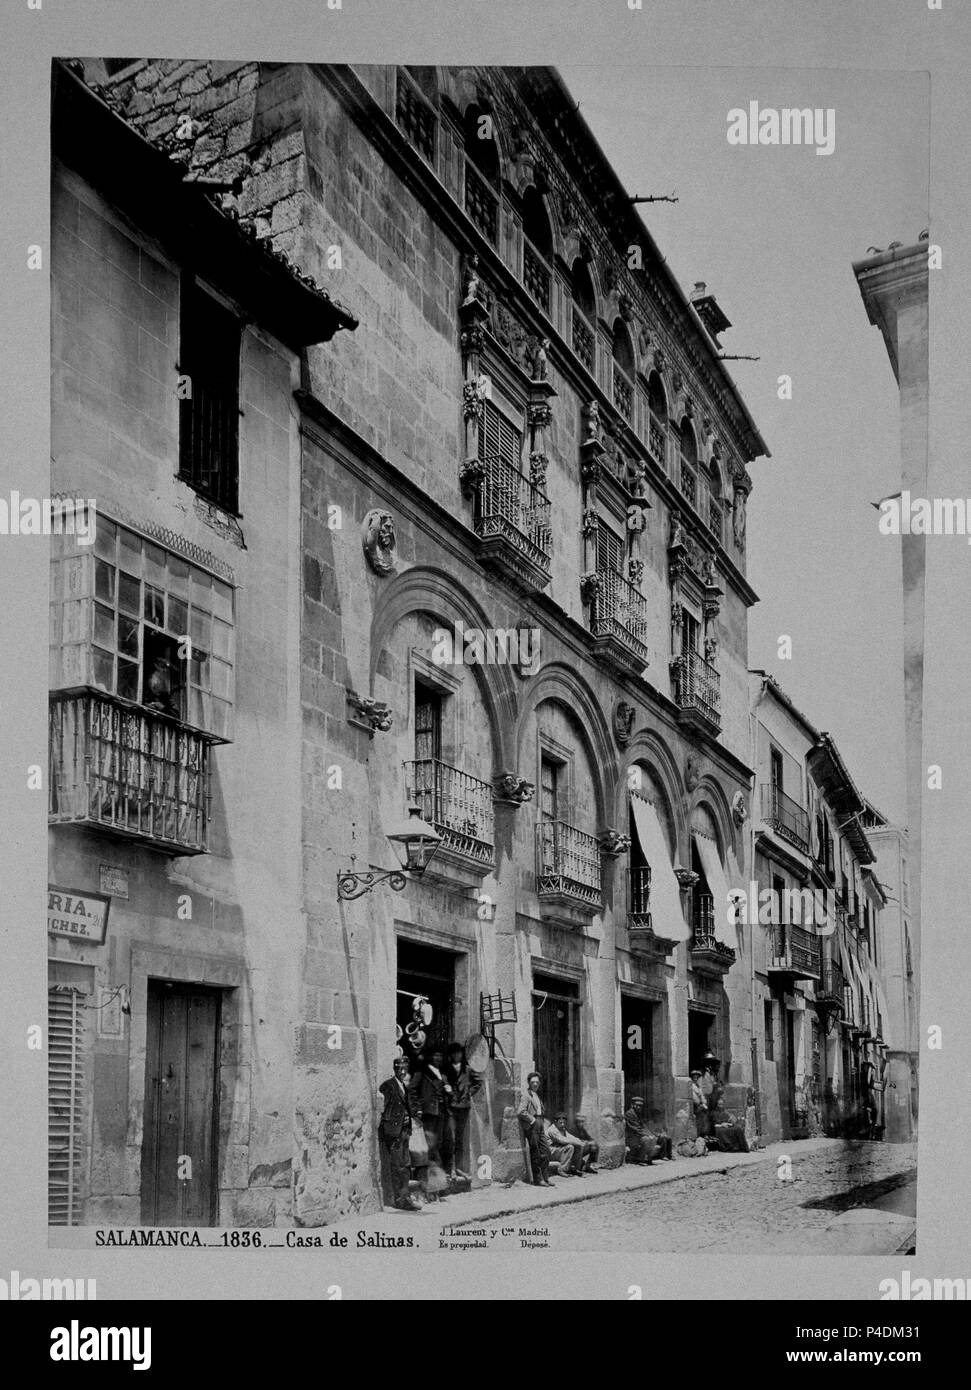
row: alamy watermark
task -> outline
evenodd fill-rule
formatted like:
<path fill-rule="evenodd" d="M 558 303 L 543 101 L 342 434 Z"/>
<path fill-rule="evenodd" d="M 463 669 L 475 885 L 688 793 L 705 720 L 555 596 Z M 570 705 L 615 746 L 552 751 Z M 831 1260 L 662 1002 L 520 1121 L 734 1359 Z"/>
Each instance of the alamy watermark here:
<path fill-rule="evenodd" d="M 522 675 L 535 675 L 540 667 L 540 652 L 541 630 L 537 628 L 489 628 L 467 627 L 460 621 L 455 621 L 452 629 L 438 628 L 434 631 L 431 660 L 437 666 L 460 665 L 507 665 L 517 668 Z"/>
<path fill-rule="evenodd" d="M 758 100 L 750 100 L 748 108 L 733 108 L 727 114 L 728 128 L 726 134 L 729 145 L 798 145 L 815 146 L 816 155 L 831 155 L 835 149 L 836 127 L 835 108 L 760 108 Z"/>
<path fill-rule="evenodd" d="M 66 497 L 40 498 L 22 496 L 19 491 L 13 490 L 8 498 L 0 497 L 0 535 L 74 535 L 79 545 L 91 545 L 95 538 L 97 514 L 96 500 Z"/>
<path fill-rule="evenodd" d="M 971 499 L 959 498 L 915 498 L 906 490 L 895 496 L 884 498 L 877 505 L 880 513 L 878 528 L 883 535 L 965 535 L 971 545 L 969 522 L 971 518 Z"/>

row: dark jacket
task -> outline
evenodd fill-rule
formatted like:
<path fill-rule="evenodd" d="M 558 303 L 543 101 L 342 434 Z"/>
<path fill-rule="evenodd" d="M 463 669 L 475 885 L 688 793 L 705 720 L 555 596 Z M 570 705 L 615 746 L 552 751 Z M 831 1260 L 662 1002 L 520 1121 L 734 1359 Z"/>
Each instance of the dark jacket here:
<path fill-rule="evenodd" d="M 389 1140 L 397 1140 L 411 1131 L 412 1119 L 415 1114 L 414 1098 L 406 1085 L 403 1096 L 396 1078 L 391 1078 L 381 1083 L 379 1089 L 385 1103 L 380 1123 L 382 1135 Z"/>
<path fill-rule="evenodd" d="M 447 1081 L 452 1087 L 452 1094 L 449 1100 L 449 1109 L 454 1110 L 464 1110 L 471 1108 L 472 1098 L 480 1088 L 482 1083 L 481 1078 L 478 1074 L 472 1072 L 468 1066 L 457 1068 L 451 1064 L 447 1064 L 444 1071 Z"/>
<path fill-rule="evenodd" d="M 445 1071 L 443 1067 L 441 1080 L 423 1068 L 414 1079 L 415 1097 L 423 1118 L 432 1118 L 446 1115 Z"/>

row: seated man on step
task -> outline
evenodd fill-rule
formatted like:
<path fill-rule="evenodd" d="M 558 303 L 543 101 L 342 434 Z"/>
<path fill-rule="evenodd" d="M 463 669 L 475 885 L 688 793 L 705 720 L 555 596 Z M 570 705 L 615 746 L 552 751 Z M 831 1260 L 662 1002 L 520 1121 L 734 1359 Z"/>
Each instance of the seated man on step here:
<path fill-rule="evenodd" d="M 649 1128 L 645 1117 L 643 1097 L 634 1096 L 631 1100 L 630 1105 L 625 1115 L 625 1137 L 628 1150 L 628 1162 L 651 1165 L 655 1158 L 673 1159 L 671 1138 L 665 1133 L 654 1134 Z"/>

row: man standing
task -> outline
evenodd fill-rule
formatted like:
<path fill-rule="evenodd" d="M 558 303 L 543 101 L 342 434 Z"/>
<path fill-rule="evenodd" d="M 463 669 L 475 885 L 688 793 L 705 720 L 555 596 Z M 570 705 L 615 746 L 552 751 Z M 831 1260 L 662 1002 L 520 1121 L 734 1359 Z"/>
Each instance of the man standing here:
<path fill-rule="evenodd" d="M 543 1122 L 544 1108 L 539 1092 L 541 1078 L 539 1073 L 534 1072 L 527 1075 L 527 1089 L 522 1095 L 517 1109 L 517 1113 L 524 1139 L 528 1148 L 533 1184 L 552 1187 L 549 1177 L 550 1147 Z"/>
<path fill-rule="evenodd" d="M 465 1137 L 470 1117 L 473 1097 L 481 1086 L 481 1078 L 469 1069 L 464 1046 L 458 1042 L 452 1042 L 448 1048 L 449 1061 L 445 1068 L 445 1078 L 452 1088 L 444 1137 L 443 1161 L 446 1171 L 452 1180 L 458 1177 L 468 1180 L 469 1176 L 460 1166 L 465 1162 Z"/>
<path fill-rule="evenodd" d="M 693 1069 L 690 1074 L 691 1080 L 691 1097 L 697 1137 L 704 1140 L 708 1133 L 708 1106 L 702 1083 L 702 1072 L 698 1069 Z"/>
<path fill-rule="evenodd" d="M 393 1061 L 393 1077 L 383 1082 L 379 1088 L 384 1100 L 384 1109 L 380 1123 L 380 1140 L 387 1153 L 391 1180 L 393 1201 L 396 1208 L 408 1211 L 421 1210 L 411 1199 L 409 1193 L 410 1160 L 409 1145 L 414 1109 L 411 1093 L 406 1083 L 408 1063 L 400 1056 Z"/>

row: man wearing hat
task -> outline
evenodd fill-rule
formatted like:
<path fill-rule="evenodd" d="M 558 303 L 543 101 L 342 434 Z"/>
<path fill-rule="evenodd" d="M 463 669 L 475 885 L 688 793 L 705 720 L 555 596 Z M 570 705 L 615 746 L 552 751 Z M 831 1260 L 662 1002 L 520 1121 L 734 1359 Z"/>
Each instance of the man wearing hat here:
<path fill-rule="evenodd" d="M 707 1099 L 702 1085 L 703 1075 L 700 1069 L 695 1068 L 690 1071 L 692 1105 L 696 1129 L 696 1134 L 699 1139 L 704 1139 L 708 1133 L 708 1110 Z"/>
<path fill-rule="evenodd" d="M 625 1116 L 625 1138 L 629 1153 L 628 1162 L 651 1165 L 656 1157 L 673 1159 L 672 1142 L 669 1136 L 663 1133 L 655 1134 L 650 1130 L 646 1122 L 643 1097 L 633 1096 Z"/>
<path fill-rule="evenodd" d="M 380 1138 L 388 1159 L 394 1205 L 401 1210 L 416 1211 L 421 1209 L 411 1199 L 409 1193 L 410 1159 L 409 1142 L 415 1110 L 413 1096 L 407 1084 L 408 1064 L 404 1058 L 396 1057 L 393 1062 L 393 1076 L 378 1087 L 385 1103 L 380 1123 Z"/>

